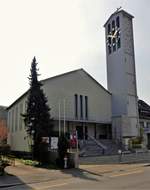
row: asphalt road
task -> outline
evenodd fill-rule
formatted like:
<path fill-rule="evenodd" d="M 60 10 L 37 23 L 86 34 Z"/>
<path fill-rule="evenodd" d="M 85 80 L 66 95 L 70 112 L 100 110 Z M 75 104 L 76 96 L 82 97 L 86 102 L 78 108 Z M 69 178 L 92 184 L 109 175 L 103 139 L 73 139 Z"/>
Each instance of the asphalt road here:
<path fill-rule="evenodd" d="M 28 190 L 32 189 L 41 190 L 79 190 L 77 189 L 84 190 L 136 190 L 150 190 L 150 166 L 148 165 L 146 166 L 134 168 L 131 167 L 127 168 L 122 167 L 122 168 L 115 170 L 111 172 L 105 173 L 106 172 L 101 173 L 101 167 L 96 166 L 95 170 L 97 171 L 95 174 L 92 172 L 77 170 L 72 174 L 70 178 L 64 179 L 56 179 L 49 181 L 44 182 L 40 182 L 29 184 L 21 185 L 8 188 L 1 188 L 4 190 Z M 70 172 L 68 169 L 68 173 Z"/>

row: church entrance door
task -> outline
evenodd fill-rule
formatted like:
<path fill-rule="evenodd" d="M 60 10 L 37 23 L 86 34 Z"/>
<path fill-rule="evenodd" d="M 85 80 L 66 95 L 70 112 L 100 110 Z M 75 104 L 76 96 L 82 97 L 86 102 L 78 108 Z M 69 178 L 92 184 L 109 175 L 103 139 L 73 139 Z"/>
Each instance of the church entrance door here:
<path fill-rule="evenodd" d="M 147 148 L 150 149 L 150 133 L 148 133 L 147 136 L 147 140 L 148 144 L 147 142 Z"/>
<path fill-rule="evenodd" d="M 84 136 L 83 133 L 84 135 L 83 130 L 83 126 L 76 126 L 77 133 L 78 135 L 78 139 L 81 140 L 82 140 Z"/>

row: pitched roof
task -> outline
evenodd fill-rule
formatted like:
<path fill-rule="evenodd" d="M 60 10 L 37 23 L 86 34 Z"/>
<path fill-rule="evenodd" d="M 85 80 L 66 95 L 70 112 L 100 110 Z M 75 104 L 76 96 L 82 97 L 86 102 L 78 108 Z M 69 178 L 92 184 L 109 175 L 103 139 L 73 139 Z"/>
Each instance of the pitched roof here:
<path fill-rule="evenodd" d="M 53 80 L 57 78 L 71 74 L 77 72 L 82 71 L 83 72 L 89 77 L 97 84 L 106 92 L 111 95 L 112 94 L 97 81 L 88 73 L 83 69 L 81 68 L 76 70 L 71 71 L 58 75 L 48 78 L 47 78 L 43 80 L 40 81 L 43 83 L 47 82 L 45 81 Z M 16 100 L 6 109 L 8 110 L 9 109 L 15 104 L 22 98 L 27 95 L 27 94 L 29 90 L 28 90 Z"/>

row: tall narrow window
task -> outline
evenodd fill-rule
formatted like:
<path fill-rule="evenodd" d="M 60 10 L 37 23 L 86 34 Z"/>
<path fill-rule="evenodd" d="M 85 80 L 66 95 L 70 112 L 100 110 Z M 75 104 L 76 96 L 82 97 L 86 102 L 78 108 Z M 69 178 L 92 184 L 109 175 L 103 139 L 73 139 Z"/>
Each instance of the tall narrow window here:
<path fill-rule="evenodd" d="M 119 15 L 116 19 L 116 24 L 118 29 L 120 26 L 120 22 Z"/>
<path fill-rule="evenodd" d="M 23 120 L 22 119 L 22 115 L 20 114 L 23 114 L 23 104 L 21 102 L 20 106 L 20 110 L 19 119 L 19 127 L 21 131 L 22 129 L 22 124 Z"/>
<path fill-rule="evenodd" d="M 109 35 L 111 32 L 111 26 L 112 25 L 108 24 L 108 31 L 107 31 Z"/>
<path fill-rule="evenodd" d="M 88 119 L 88 98 L 89 97 L 85 96 L 85 118 Z"/>
<path fill-rule="evenodd" d="M 111 37 L 109 37 L 107 38 L 107 42 L 108 50 L 109 54 L 111 54 Z"/>
<path fill-rule="evenodd" d="M 84 96 L 80 95 L 80 118 L 83 118 L 83 97 Z"/>
<path fill-rule="evenodd" d="M 75 94 L 75 117 L 78 118 L 78 96 L 79 95 Z"/>
<path fill-rule="evenodd" d="M 121 43 L 120 36 L 117 40 L 117 48 L 119 49 L 121 47 Z"/>
<path fill-rule="evenodd" d="M 15 131 L 17 131 L 18 127 L 18 107 L 16 107 L 15 112 Z"/>
<path fill-rule="evenodd" d="M 113 52 L 116 51 L 116 38 L 113 38 Z"/>
<path fill-rule="evenodd" d="M 113 19 L 112 24 L 112 32 L 116 31 L 115 30 L 115 21 Z"/>
<path fill-rule="evenodd" d="M 108 49 L 109 54 L 111 54 L 111 46 L 109 44 Z"/>
<path fill-rule="evenodd" d="M 12 122 L 12 127 L 11 128 L 13 133 L 14 131 L 14 109 L 12 109 L 12 118 L 11 116 Z"/>

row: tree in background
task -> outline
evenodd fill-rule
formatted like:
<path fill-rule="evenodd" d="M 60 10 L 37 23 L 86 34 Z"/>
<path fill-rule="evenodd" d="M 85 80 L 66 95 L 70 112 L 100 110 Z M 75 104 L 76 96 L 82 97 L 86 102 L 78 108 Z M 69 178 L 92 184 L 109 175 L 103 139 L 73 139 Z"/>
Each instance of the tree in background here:
<path fill-rule="evenodd" d="M 0 144 L 2 144 L 6 143 L 7 139 L 7 132 L 6 121 L 4 120 L 0 120 Z"/>
<path fill-rule="evenodd" d="M 33 137 L 33 143 L 32 152 L 34 159 L 41 161 L 40 160 L 39 155 L 41 155 L 40 148 L 41 150 L 42 138 L 43 137 L 47 137 L 51 136 L 52 126 L 52 121 L 53 121 L 50 115 L 50 109 L 47 103 L 47 99 L 44 93 L 42 88 L 42 84 L 38 79 L 39 74 L 38 73 L 36 58 L 34 57 L 32 62 L 31 65 L 29 80 L 30 87 L 27 102 L 27 109 L 25 114 L 23 115 L 27 132 L 32 139 Z"/>

